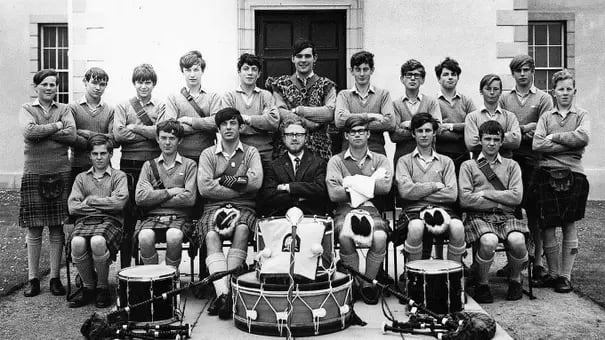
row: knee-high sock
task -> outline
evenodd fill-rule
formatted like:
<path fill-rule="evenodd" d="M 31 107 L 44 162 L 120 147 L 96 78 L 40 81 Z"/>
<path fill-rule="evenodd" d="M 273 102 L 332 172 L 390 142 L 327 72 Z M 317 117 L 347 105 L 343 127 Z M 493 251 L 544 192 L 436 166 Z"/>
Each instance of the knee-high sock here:
<path fill-rule="evenodd" d="M 221 251 L 216 253 L 208 254 L 206 258 L 206 264 L 208 268 L 209 273 L 212 274 L 218 272 L 227 270 L 227 262 L 223 253 Z M 217 296 L 229 293 L 228 276 L 226 276 L 213 282 Z"/>
<path fill-rule="evenodd" d="M 226 260 L 227 262 L 227 270 L 230 270 L 235 268 L 242 264 L 246 259 L 247 255 L 247 252 L 243 250 L 236 248 L 231 247 L 228 251 Z"/>
<path fill-rule="evenodd" d="M 561 272 L 561 276 L 565 277 L 571 280 L 571 273 L 578 251 L 578 247 L 579 243 L 578 238 L 574 240 L 563 240 L 562 245 L 562 249 Z"/>
<path fill-rule="evenodd" d="M 26 240 L 28 255 L 28 279 L 39 278 L 39 262 L 41 250 L 42 242 L 42 228 L 29 228 L 27 233 Z"/>
<path fill-rule="evenodd" d="M 548 271 L 551 276 L 556 277 L 559 275 L 559 248 L 558 244 L 550 245 L 545 244 L 543 248 L 544 248 L 544 252 L 546 259 L 548 267 Z"/>
<path fill-rule="evenodd" d="M 519 282 L 521 281 L 520 274 L 522 270 L 524 263 L 528 261 L 528 253 L 526 252 L 524 256 L 521 258 L 517 258 L 510 254 L 508 258 L 508 262 L 510 269 L 510 280 L 514 281 Z"/>
<path fill-rule="evenodd" d="M 466 249 L 465 245 L 463 242 L 461 246 L 456 246 L 450 243 L 448 246 L 448 251 L 447 256 L 448 260 L 456 261 L 457 262 L 461 263 L 462 261 L 462 256 L 464 253 Z"/>
<path fill-rule="evenodd" d="M 49 228 L 49 241 L 50 271 L 50 278 L 59 278 L 61 261 L 63 253 L 64 239 L 64 234 L 61 226 L 53 226 Z"/>
<path fill-rule="evenodd" d="M 78 271 L 83 283 L 83 286 L 89 289 L 95 289 L 95 282 L 93 268 L 93 262 L 90 253 L 87 251 L 79 257 L 73 256 L 72 260 L 74 264 Z"/>
<path fill-rule="evenodd" d="M 109 267 L 111 262 L 110 259 L 110 254 L 108 250 L 106 253 L 100 256 L 92 255 L 92 257 L 97 275 L 97 287 L 105 289 L 109 287 L 108 282 Z"/>
<path fill-rule="evenodd" d="M 359 270 L 359 255 L 356 250 L 353 253 L 349 254 L 340 253 L 340 257 L 341 261 L 345 264 L 348 265 L 356 270 Z"/>
<path fill-rule="evenodd" d="M 367 255 L 366 260 L 366 264 L 365 275 L 372 279 L 376 278 L 376 276 L 384 260 L 387 251 L 380 253 L 375 253 L 374 251 L 370 250 Z M 365 284 L 372 285 L 366 281 Z"/>
<path fill-rule="evenodd" d="M 410 245 L 406 240 L 404 243 L 404 249 L 408 256 L 407 262 L 408 260 L 408 262 L 416 260 L 420 260 L 422 255 L 422 249 L 423 247 L 421 242 L 419 245 L 414 246 Z"/>
<path fill-rule="evenodd" d="M 141 260 L 144 265 L 154 264 L 158 264 L 159 261 L 159 257 L 157 252 L 156 252 L 150 257 L 144 257 L 141 253 L 140 256 Z"/>
<path fill-rule="evenodd" d="M 482 259 L 478 253 L 475 257 L 476 266 L 477 270 L 477 273 L 479 277 L 478 283 L 481 284 L 488 284 L 488 278 L 489 270 L 492 264 L 494 259 L 494 255 L 492 253 L 492 256 L 488 259 Z"/>
<path fill-rule="evenodd" d="M 173 259 L 169 258 L 168 253 L 167 255 L 166 253 L 165 260 L 166 265 L 173 266 L 177 268 L 178 269 L 180 265 L 181 261 L 182 258 L 180 257 L 176 258 L 178 259 Z"/>

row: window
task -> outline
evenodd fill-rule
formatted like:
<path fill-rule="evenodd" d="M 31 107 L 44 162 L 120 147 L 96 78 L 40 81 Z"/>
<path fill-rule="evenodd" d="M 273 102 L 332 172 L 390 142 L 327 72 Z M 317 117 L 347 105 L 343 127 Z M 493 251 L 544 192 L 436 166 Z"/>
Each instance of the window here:
<path fill-rule="evenodd" d="M 566 55 L 565 34 L 565 22 L 530 21 L 528 27 L 528 54 L 534 58 L 536 66 L 535 79 L 535 86 L 543 90 L 547 90 L 551 87 L 550 81 L 554 73 L 565 68 Z"/>
<path fill-rule="evenodd" d="M 68 103 L 69 99 L 69 82 L 68 59 L 68 35 L 67 24 L 39 24 L 39 69 L 55 69 L 59 74 L 60 81 L 57 96 L 57 101 L 64 103 Z"/>

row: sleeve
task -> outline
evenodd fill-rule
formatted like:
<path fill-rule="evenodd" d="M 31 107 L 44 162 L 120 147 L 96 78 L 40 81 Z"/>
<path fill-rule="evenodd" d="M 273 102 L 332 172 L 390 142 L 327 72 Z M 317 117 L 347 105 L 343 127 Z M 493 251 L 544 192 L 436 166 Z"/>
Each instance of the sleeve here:
<path fill-rule="evenodd" d="M 467 115 L 465 119 L 464 135 L 464 139 L 467 150 L 471 152 L 476 152 L 480 151 L 481 147 L 479 137 L 477 118 L 477 110 L 472 113 Z"/>
<path fill-rule="evenodd" d="M 214 93 L 210 93 L 208 96 L 208 105 L 209 109 L 208 116 L 203 118 L 198 115 L 192 118 L 192 127 L 196 130 L 204 131 L 209 132 L 215 132 L 217 129 L 215 121 L 214 116 L 222 107 L 222 99 L 218 94 Z"/>
<path fill-rule="evenodd" d="M 249 193 L 256 193 L 261 188 L 263 179 L 263 169 L 259 152 L 253 147 L 249 147 L 247 156 L 248 168 L 246 174 L 248 178 L 248 183 L 244 192 Z"/>
<path fill-rule="evenodd" d="M 390 191 L 392 186 L 393 176 L 392 166 L 391 168 L 390 162 L 385 156 L 377 154 L 373 154 L 378 158 L 377 163 L 375 167 L 377 169 L 382 168 L 386 170 L 386 173 L 384 177 L 376 179 L 375 186 L 375 195 L 387 195 Z"/>
<path fill-rule="evenodd" d="M 519 148 L 521 141 L 521 132 L 518 119 L 512 112 L 507 112 L 507 126 L 504 127 L 505 129 L 504 139 L 502 147 L 510 150 L 514 150 Z"/>
<path fill-rule="evenodd" d="M 143 164 L 135 192 L 135 200 L 136 204 L 145 207 L 149 207 L 161 204 L 171 198 L 170 195 L 166 189 L 154 189 L 152 184 L 155 180 L 148 161 Z"/>
<path fill-rule="evenodd" d="M 262 110 L 261 115 L 251 115 L 251 126 L 260 130 L 272 132 L 277 130 L 280 120 L 279 113 L 272 95 L 267 91 L 260 91 L 260 98 Z"/>
<path fill-rule="evenodd" d="M 313 164 L 313 181 L 297 182 L 292 182 L 288 183 L 290 188 L 290 193 L 297 196 L 310 199 L 318 198 L 326 196 L 326 170 L 327 164 L 323 159 L 319 159 L 317 163 Z"/>
<path fill-rule="evenodd" d="M 508 188 L 505 190 L 490 190 L 487 194 L 487 199 L 509 207 L 514 207 L 520 204 L 522 200 L 523 192 L 523 186 L 520 167 L 517 162 L 513 161 L 509 167 L 508 170 L 509 177 L 508 182 L 504 185 Z"/>
<path fill-rule="evenodd" d="M 326 184 L 329 196 L 331 201 L 337 203 L 344 202 L 348 202 L 349 198 L 343 186 L 343 165 L 341 161 L 338 160 L 340 156 L 336 155 L 329 160 L 327 167 L 326 180 Z"/>
<path fill-rule="evenodd" d="M 149 126 L 142 124 L 138 124 L 134 126 L 134 132 L 142 136 L 148 140 L 156 140 L 156 127 L 158 123 L 166 120 L 169 118 L 166 114 L 166 104 L 162 102 L 157 102 L 157 104 L 153 107 L 156 117 L 155 121 L 154 121 L 153 125 Z"/>
<path fill-rule="evenodd" d="M 60 120 L 63 124 L 63 128 L 55 132 L 51 137 L 51 139 L 60 143 L 64 144 L 69 145 L 73 144 L 76 140 L 76 128 L 74 119 L 70 109 L 66 105 L 61 113 Z"/>
<path fill-rule="evenodd" d="M 573 131 L 554 133 L 552 136 L 552 140 L 557 143 L 564 145 L 570 148 L 579 148 L 587 146 L 589 142 L 590 121 L 587 113 L 582 113 L 578 115 L 577 126 Z"/>
<path fill-rule="evenodd" d="M 462 208 L 473 209 L 477 210 L 484 206 L 493 206 L 493 203 L 486 199 L 482 197 L 479 193 L 475 193 L 474 190 L 473 171 L 471 163 L 469 163 L 474 161 L 465 161 L 461 166 L 459 176 L 459 183 L 458 181 L 459 189 L 459 194 L 460 204 Z"/>
<path fill-rule="evenodd" d="M 436 98 L 431 98 L 431 99 L 428 106 L 428 112 L 429 114 L 440 122 L 443 120 L 441 111 L 440 106 Z"/>
<path fill-rule="evenodd" d="M 332 85 L 325 96 L 323 103 L 324 105 L 319 107 L 301 106 L 297 109 L 297 113 L 302 117 L 314 122 L 322 124 L 329 123 L 334 120 L 334 115 L 336 100 L 336 88 Z"/>
<path fill-rule="evenodd" d="M 56 124 L 52 123 L 46 124 L 37 124 L 34 118 L 26 109 L 22 107 L 19 112 L 19 123 L 22 130 L 23 135 L 25 139 L 36 142 L 41 139 L 46 138 L 50 136 L 59 130 Z"/>
<path fill-rule="evenodd" d="M 389 134 L 391 141 L 395 143 L 403 142 L 407 141 L 411 141 L 413 138 L 410 130 L 402 127 L 401 125 L 405 120 L 404 115 L 400 108 L 393 102 L 395 124 L 394 128 Z"/>
<path fill-rule="evenodd" d="M 114 117 L 113 133 L 116 141 L 121 144 L 129 144 L 131 143 L 145 141 L 146 138 L 126 128 L 128 124 L 127 112 L 130 105 L 127 101 L 126 103 L 118 104 L 116 107 Z"/>
<path fill-rule="evenodd" d="M 179 110 L 176 103 L 176 99 L 175 98 L 176 94 L 171 94 L 166 97 L 165 111 L 165 117 L 169 118 L 175 119 L 179 118 Z"/>
<path fill-rule="evenodd" d="M 396 168 L 396 183 L 400 197 L 406 200 L 410 200 L 415 201 L 423 199 L 436 191 L 437 189 L 434 182 L 415 182 L 413 181 L 409 167 L 412 164 L 405 163 L 408 159 L 407 155 L 399 158 Z"/>
<path fill-rule="evenodd" d="M 557 143 L 552 140 L 545 139 L 549 133 L 548 128 L 548 122 L 549 114 L 541 116 L 538 121 L 537 124 L 532 143 L 532 149 L 539 152 L 546 153 L 553 153 L 565 151 L 571 149 L 565 145 Z"/>
<path fill-rule="evenodd" d="M 291 111 L 292 108 L 288 105 L 282 96 L 277 91 L 273 91 L 273 97 L 280 117 L 280 121 L 283 121 L 288 118 L 296 117 L 300 117 L 303 121 L 309 131 L 314 131 L 321 127 L 321 124 L 312 121 L 301 116 L 298 116 Z"/>
<path fill-rule="evenodd" d="M 341 90 L 338 94 L 336 99 L 335 108 L 335 118 L 334 122 L 336 127 L 340 129 L 344 128 L 346 122 L 348 118 L 352 116 L 351 112 L 349 111 L 349 107 L 346 94 L 348 90 Z"/>
<path fill-rule="evenodd" d="M 129 194 L 127 184 L 127 178 L 124 173 L 120 172 L 115 178 L 116 179 L 112 178 L 112 191 L 110 197 L 96 197 L 88 203 L 93 207 L 102 211 L 111 212 L 117 212 L 122 211 L 129 197 Z"/>
<path fill-rule="evenodd" d="M 68 210 L 71 215 L 85 215 L 91 212 L 92 208 L 88 204 L 84 203 L 85 199 L 82 176 L 79 174 L 75 179 L 72 188 L 71 192 L 68 198 Z"/>
<path fill-rule="evenodd" d="M 185 178 L 184 187 L 185 191 L 177 195 L 172 197 L 166 201 L 162 203 L 162 207 L 170 208 L 174 208 L 191 207 L 195 205 L 195 201 L 197 193 L 197 187 L 196 180 L 197 170 L 195 162 L 191 161 L 192 162 L 186 162 L 185 173 Z"/>
<path fill-rule="evenodd" d="M 213 148 L 209 147 L 202 152 L 198 164 L 197 185 L 201 196 L 213 199 L 229 199 L 237 197 L 240 195 L 237 191 L 219 184 L 219 178 L 214 179 L 214 175 L 216 164 L 213 153 Z"/>
<path fill-rule="evenodd" d="M 442 155 L 443 168 L 443 172 L 441 175 L 444 188 L 438 190 L 429 195 L 430 202 L 431 201 L 443 203 L 453 203 L 457 200 L 458 191 L 455 170 L 454 164 L 452 160 L 448 157 Z"/>
<path fill-rule="evenodd" d="M 268 207 L 275 207 L 282 206 L 289 203 L 292 199 L 291 194 L 285 191 L 278 191 L 277 187 L 280 183 L 274 168 L 275 164 L 273 161 L 267 168 L 266 166 L 266 171 L 264 174 L 263 182 L 259 195 L 261 205 Z M 292 186 L 290 186 L 290 190 L 292 191 Z"/>

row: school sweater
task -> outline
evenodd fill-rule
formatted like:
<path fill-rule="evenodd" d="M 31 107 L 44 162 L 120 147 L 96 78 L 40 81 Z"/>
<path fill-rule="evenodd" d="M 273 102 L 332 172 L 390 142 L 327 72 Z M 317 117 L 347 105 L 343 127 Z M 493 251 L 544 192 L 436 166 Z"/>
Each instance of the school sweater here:
<path fill-rule="evenodd" d="M 496 108 L 494 117 L 490 117 L 486 108 L 483 105 L 482 108 L 468 114 L 465 120 L 464 137 L 466 146 L 469 151 L 477 153 L 480 152 L 481 144 L 479 137 L 479 127 L 485 122 L 489 120 L 496 120 L 501 124 L 504 130 L 504 137 L 503 144 L 500 150 L 500 154 L 507 158 L 511 158 L 513 152 L 511 152 L 519 147 L 521 139 L 521 135 L 518 121 L 515 115 L 511 112 L 498 107 Z"/>
<path fill-rule="evenodd" d="M 253 146 L 261 153 L 266 152 L 272 152 L 273 148 L 272 144 L 273 138 L 273 134 L 277 131 L 280 119 L 279 114 L 272 95 L 269 91 L 261 89 L 257 87 L 253 91 L 250 102 L 248 104 L 244 98 L 245 94 L 244 90 L 238 89 L 228 92 L 223 97 L 222 107 L 233 107 L 240 111 L 241 114 L 249 115 L 251 119 L 251 125 L 245 124 L 240 133 L 240 138 L 242 143 Z"/>
<path fill-rule="evenodd" d="M 73 117 L 67 104 L 53 102 L 48 113 L 45 113 L 37 98 L 33 103 L 29 103 L 23 104 L 19 112 L 19 123 L 24 139 L 24 174 L 51 174 L 70 171 L 71 167 L 68 157 L 68 147 L 76 140 L 76 129 Z M 60 131 L 56 123 L 60 121 L 63 123 L 63 127 Z"/>
<path fill-rule="evenodd" d="M 542 157 L 539 164 L 545 167 L 568 167 L 574 172 L 585 174 L 582 162 L 582 157 L 589 142 L 590 128 L 590 122 L 588 111 L 574 106 L 564 118 L 556 108 L 542 115 L 538 121 L 533 141 L 533 150 L 542 152 Z M 553 135 L 551 141 L 545 138 L 549 135 Z"/>
<path fill-rule="evenodd" d="M 92 165 L 90 160 L 88 146 L 88 139 L 96 133 L 101 133 L 107 135 L 113 143 L 113 130 L 114 108 L 103 101 L 100 106 L 95 112 L 91 111 L 84 98 L 78 103 L 71 103 L 69 106 L 73 115 L 76 127 L 76 140 L 72 147 L 73 156 L 72 161 L 72 167 L 89 167 Z"/>
<path fill-rule="evenodd" d="M 464 124 L 467 114 L 477 109 L 471 99 L 472 98 L 457 92 L 451 102 L 446 99 L 441 93 L 437 98 L 442 116 L 442 123 L 450 123 L 455 125 L 453 131 L 445 130 L 440 131 L 436 140 L 436 151 L 440 153 L 444 152 L 451 153 L 466 153 L 467 151 L 464 142 Z"/>
<path fill-rule="evenodd" d="M 171 168 L 167 169 L 165 166 L 163 155 L 144 163 L 136 188 L 135 200 L 138 206 L 144 207 L 154 207 L 146 213 L 149 215 L 166 215 L 189 216 L 197 195 L 196 176 L 196 165 L 194 161 L 177 154 L 175 162 Z M 151 168 L 150 162 L 155 162 L 157 166 L 159 176 L 164 186 L 164 189 L 155 188 L 152 184 L 156 182 L 156 179 Z M 175 196 L 171 197 L 167 190 L 165 190 L 171 188 L 184 188 L 185 191 Z"/>
<path fill-rule="evenodd" d="M 221 103 L 220 96 L 215 93 L 210 93 L 203 90 L 194 100 L 201 109 L 203 113 L 203 117 L 200 116 L 186 98 L 180 92 L 174 93 L 168 96 L 166 106 L 166 114 L 167 118 L 171 118 L 192 117 L 192 126 L 185 126 L 185 136 L 178 149 L 180 154 L 193 159 L 198 159 L 202 151 L 206 148 L 214 144 L 217 129 L 214 118 L 214 114 L 221 109 Z"/>

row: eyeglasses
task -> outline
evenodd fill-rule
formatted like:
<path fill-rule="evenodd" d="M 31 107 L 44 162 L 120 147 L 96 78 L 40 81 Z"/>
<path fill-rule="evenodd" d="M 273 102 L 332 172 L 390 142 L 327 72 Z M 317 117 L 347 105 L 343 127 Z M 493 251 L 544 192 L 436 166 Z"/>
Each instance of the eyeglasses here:
<path fill-rule="evenodd" d="M 290 138 L 294 138 L 294 137 L 298 138 L 302 138 L 306 136 L 306 133 L 284 133 L 283 135 L 286 137 Z"/>
<path fill-rule="evenodd" d="M 351 135 L 361 135 L 368 131 L 368 129 L 360 129 L 358 130 L 350 130 L 348 133 Z"/>
<path fill-rule="evenodd" d="M 422 74 L 418 72 L 406 72 L 404 75 L 405 78 L 409 79 L 416 78 L 418 79 L 423 78 Z"/>

